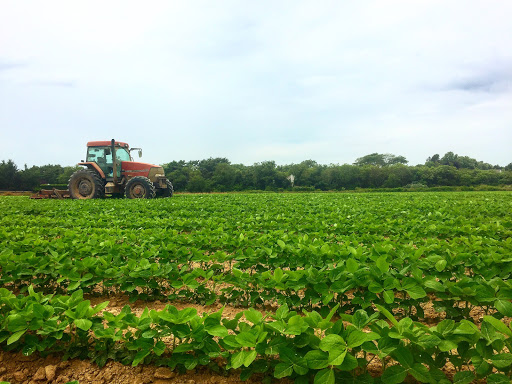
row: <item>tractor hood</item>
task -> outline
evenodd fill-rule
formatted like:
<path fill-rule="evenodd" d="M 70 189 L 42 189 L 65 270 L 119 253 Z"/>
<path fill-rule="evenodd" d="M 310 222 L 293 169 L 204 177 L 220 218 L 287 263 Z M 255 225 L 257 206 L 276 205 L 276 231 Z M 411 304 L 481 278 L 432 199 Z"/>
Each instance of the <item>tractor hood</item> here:
<path fill-rule="evenodd" d="M 143 176 L 148 178 L 152 181 L 154 181 L 153 179 L 157 177 L 163 177 L 165 176 L 163 168 L 160 166 L 152 164 L 139 162 L 123 161 L 121 164 L 121 171 L 123 175 L 129 178 L 137 176 Z"/>
<path fill-rule="evenodd" d="M 122 171 L 144 170 L 150 171 L 149 170 L 150 168 L 155 167 L 161 168 L 160 166 L 147 163 L 140 162 L 124 161 L 121 164 Z"/>

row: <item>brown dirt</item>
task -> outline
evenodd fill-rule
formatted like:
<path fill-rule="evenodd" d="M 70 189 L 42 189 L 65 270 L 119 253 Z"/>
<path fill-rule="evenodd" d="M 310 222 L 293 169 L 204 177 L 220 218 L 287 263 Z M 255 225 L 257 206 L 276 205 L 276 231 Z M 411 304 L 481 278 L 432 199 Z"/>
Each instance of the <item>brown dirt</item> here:
<path fill-rule="evenodd" d="M 255 376 L 243 383 L 239 378 L 238 373 L 233 373 L 226 377 L 203 368 L 192 371 L 182 375 L 163 367 L 149 366 L 139 366 L 135 367 L 125 366 L 120 363 L 109 361 L 104 367 L 100 368 L 91 362 L 78 360 L 62 361 L 57 357 L 50 357 L 42 358 L 34 355 L 25 356 L 20 353 L 4 352 L 0 350 L 0 381 L 7 381 L 13 384 L 53 383 L 62 384 L 76 380 L 83 384 L 87 383 L 96 384 L 123 384 L 127 383 L 138 384 L 186 384 L 215 383 L 224 384 L 247 383 L 260 383 L 262 378 Z M 283 380 L 278 382 L 283 384 L 291 382 Z"/>
<path fill-rule="evenodd" d="M 33 192 L 27 191 L 0 191 L 0 196 L 29 196 L 33 195 Z"/>

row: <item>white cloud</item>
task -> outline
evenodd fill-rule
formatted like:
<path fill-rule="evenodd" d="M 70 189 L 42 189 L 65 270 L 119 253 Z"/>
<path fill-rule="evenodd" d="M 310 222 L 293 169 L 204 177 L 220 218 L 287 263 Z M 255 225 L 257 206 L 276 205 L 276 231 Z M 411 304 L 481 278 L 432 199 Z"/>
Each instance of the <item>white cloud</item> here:
<path fill-rule="evenodd" d="M 157 1 L 146 4 L 133 1 L 120 1 L 75 3 L 66 1 L 22 2 L 3 1 L 0 22 L 0 159 L 13 158 L 18 164 L 75 163 L 88 140 L 117 138 L 145 148 L 145 160 L 155 162 L 223 156 L 235 162 L 250 163 L 267 160 L 289 163 L 311 158 L 322 163 L 345 163 L 372 152 L 403 154 L 415 165 L 434 153 L 453 152 L 504 165 L 510 163 L 512 82 L 512 26 L 509 21 L 512 5 L 496 1 L 361 1 L 357 2 L 319 1 L 238 2 L 232 1 Z"/>

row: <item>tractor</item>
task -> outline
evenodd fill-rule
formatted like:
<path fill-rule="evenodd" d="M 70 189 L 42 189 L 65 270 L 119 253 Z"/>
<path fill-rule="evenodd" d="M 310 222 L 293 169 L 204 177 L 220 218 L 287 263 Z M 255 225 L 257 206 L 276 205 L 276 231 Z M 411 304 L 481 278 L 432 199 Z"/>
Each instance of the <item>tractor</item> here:
<path fill-rule="evenodd" d="M 79 170 L 72 174 L 68 182 L 69 196 L 75 199 L 87 199 L 102 198 L 107 194 L 114 196 L 125 196 L 132 199 L 138 198 L 173 197 L 173 187 L 171 183 L 165 176 L 163 168 L 160 166 L 134 161 L 131 155 L 132 151 L 137 150 L 140 158 L 143 150 L 139 148 L 130 148 L 127 143 L 115 141 L 113 138 L 111 141 L 92 141 L 87 143 L 87 150 L 86 161 L 81 161 L 78 165 L 84 166 L 84 169 Z"/>

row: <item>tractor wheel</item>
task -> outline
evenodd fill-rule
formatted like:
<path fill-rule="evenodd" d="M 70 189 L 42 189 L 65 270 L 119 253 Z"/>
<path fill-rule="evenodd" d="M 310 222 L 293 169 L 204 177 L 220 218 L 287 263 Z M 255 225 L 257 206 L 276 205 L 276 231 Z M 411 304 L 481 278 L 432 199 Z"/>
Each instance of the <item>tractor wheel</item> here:
<path fill-rule="evenodd" d="M 165 189 L 160 189 L 162 188 L 156 189 L 156 197 L 160 197 L 165 198 L 174 196 L 173 195 L 173 187 L 172 183 L 168 180 L 166 180 L 166 182 L 167 188 Z"/>
<path fill-rule="evenodd" d="M 72 199 L 86 199 L 103 198 L 105 194 L 104 182 L 97 173 L 88 169 L 81 169 L 72 174 L 68 182 L 68 188 Z"/>
<path fill-rule="evenodd" d="M 136 176 L 131 179 L 126 183 L 125 190 L 125 196 L 128 198 L 133 199 L 144 198 L 149 199 L 155 197 L 155 189 L 153 185 L 149 179 L 145 177 L 140 176 Z"/>

